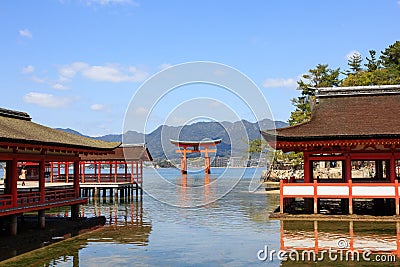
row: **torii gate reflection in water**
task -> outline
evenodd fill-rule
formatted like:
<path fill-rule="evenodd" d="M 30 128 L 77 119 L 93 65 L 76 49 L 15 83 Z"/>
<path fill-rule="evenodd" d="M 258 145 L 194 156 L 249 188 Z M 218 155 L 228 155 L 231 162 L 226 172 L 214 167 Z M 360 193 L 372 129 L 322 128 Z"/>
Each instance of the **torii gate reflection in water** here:
<path fill-rule="evenodd" d="M 204 153 L 205 161 L 205 167 L 204 169 L 205 173 L 210 174 L 210 167 L 211 163 L 210 161 L 209 152 L 216 153 L 216 145 L 222 142 L 220 138 L 216 140 L 191 141 L 170 140 L 172 144 L 174 144 L 180 148 L 175 151 L 182 154 L 181 163 L 181 174 L 187 174 L 187 153 Z M 215 147 L 214 149 L 210 149 L 210 147 Z"/>

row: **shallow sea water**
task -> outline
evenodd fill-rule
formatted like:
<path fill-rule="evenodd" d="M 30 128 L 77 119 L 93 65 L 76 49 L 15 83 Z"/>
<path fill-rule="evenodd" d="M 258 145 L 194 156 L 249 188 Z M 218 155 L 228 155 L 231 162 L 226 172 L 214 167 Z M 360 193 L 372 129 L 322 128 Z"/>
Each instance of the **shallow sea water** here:
<path fill-rule="evenodd" d="M 145 169 L 144 178 L 144 188 L 148 189 L 140 203 L 135 200 L 112 203 L 93 200 L 81 210 L 87 216 L 103 215 L 107 217 L 107 225 L 99 230 L 55 244 L 45 249 L 30 253 L 25 258 L 26 262 L 33 266 L 266 266 L 290 266 L 294 265 L 315 266 L 335 266 L 360 265 L 397 266 L 397 262 L 392 263 L 333 261 L 326 257 L 322 262 L 312 261 L 280 261 L 275 254 L 264 261 L 259 260 L 257 256 L 266 256 L 260 250 L 267 248 L 269 253 L 274 250 L 284 249 L 288 251 L 294 249 L 313 250 L 316 246 L 328 249 L 337 246 L 338 239 L 361 250 L 365 248 L 378 250 L 382 253 L 390 253 L 400 247 L 397 237 L 400 226 L 395 223 L 386 223 L 334 222 L 282 222 L 268 219 L 268 215 L 279 205 L 279 196 L 275 194 L 266 194 L 263 188 L 255 192 L 249 192 L 249 186 L 254 176 L 258 181 L 261 174 L 261 169 L 231 169 L 227 172 L 223 169 L 212 169 L 212 174 L 208 176 L 201 172 L 191 173 L 182 177 L 177 169 Z"/>

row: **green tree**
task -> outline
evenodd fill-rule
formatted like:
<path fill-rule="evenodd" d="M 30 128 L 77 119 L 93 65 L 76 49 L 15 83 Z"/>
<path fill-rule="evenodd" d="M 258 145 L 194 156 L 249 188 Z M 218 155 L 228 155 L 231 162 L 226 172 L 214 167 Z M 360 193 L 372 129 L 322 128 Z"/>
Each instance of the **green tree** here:
<path fill-rule="evenodd" d="M 382 52 L 379 60 L 376 59 L 376 53 L 374 50 L 370 50 L 370 58 L 366 58 L 368 63 L 364 65 L 368 68 L 367 69 L 355 73 L 351 73 L 342 81 L 342 86 L 360 86 L 381 85 L 400 84 L 400 41 L 396 41 L 396 42 L 388 47 Z"/>
<path fill-rule="evenodd" d="M 398 72 L 397 75 L 394 71 L 385 68 L 377 69 L 373 71 L 365 71 L 353 74 L 350 74 L 347 78 L 342 81 L 342 86 L 360 86 L 381 85 L 400 84 L 400 76 Z"/>
<path fill-rule="evenodd" d="M 381 53 L 380 60 L 381 58 L 382 66 L 390 70 L 391 71 L 400 71 L 400 41 L 396 41 L 395 43 L 391 45 L 383 51 Z"/>
<path fill-rule="evenodd" d="M 301 95 L 297 98 L 292 99 L 292 103 L 295 107 L 295 110 L 291 114 L 289 120 L 289 124 L 293 125 L 304 122 L 309 120 L 311 113 L 311 106 L 310 104 L 315 95 L 315 88 L 339 86 L 341 84 L 341 80 L 339 79 L 340 69 L 332 69 L 328 67 L 328 64 L 318 64 L 315 69 L 310 69 L 308 73 L 303 75 L 301 79 L 297 82 L 298 84 L 298 90 L 301 90 Z"/>
<path fill-rule="evenodd" d="M 357 53 L 353 53 L 348 60 L 348 65 L 350 69 L 350 71 L 347 71 L 346 74 L 357 73 L 361 71 L 362 71 L 361 62 L 362 64 L 362 59 L 361 54 Z"/>
<path fill-rule="evenodd" d="M 367 67 L 367 71 L 372 72 L 380 68 L 380 60 L 377 60 L 376 57 L 376 51 L 374 50 L 369 50 L 370 58 L 366 57 L 367 63 L 363 65 L 366 67 Z"/>

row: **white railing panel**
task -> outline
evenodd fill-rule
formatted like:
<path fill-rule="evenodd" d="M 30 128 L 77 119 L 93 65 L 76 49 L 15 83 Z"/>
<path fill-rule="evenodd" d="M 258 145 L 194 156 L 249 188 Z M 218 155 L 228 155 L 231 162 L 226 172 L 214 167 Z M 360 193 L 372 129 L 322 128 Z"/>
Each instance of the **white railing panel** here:
<path fill-rule="evenodd" d="M 344 196 L 348 196 L 349 194 L 349 187 L 347 186 L 334 186 L 328 185 L 330 186 L 317 186 L 317 195 L 331 196 L 335 196 L 339 195 Z"/>
<path fill-rule="evenodd" d="M 301 196 L 306 195 L 312 195 L 314 194 L 314 190 L 313 186 L 284 186 L 283 189 L 283 195 Z"/>
<path fill-rule="evenodd" d="M 353 196 L 362 196 L 369 197 L 367 196 L 374 197 L 394 197 L 395 195 L 395 187 L 393 186 L 353 186 L 352 193 Z"/>

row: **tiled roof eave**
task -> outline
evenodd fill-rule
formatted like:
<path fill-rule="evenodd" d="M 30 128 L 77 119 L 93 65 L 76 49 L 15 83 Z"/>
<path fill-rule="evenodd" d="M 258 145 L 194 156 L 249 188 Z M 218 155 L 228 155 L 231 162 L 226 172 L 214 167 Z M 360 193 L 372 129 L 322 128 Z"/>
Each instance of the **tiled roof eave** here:
<path fill-rule="evenodd" d="M 65 150 L 65 149 L 70 150 L 81 152 L 94 151 L 111 151 L 120 145 L 120 143 L 111 143 L 114 145 L 107 147 L 100 147 L 80 145 L 54 142 L 44 142 L 35 140 L 19 139 L 6 138 L 2 137 L 4 138 L 0 138 L 0 143 L 7 144 L 11 146 L 25 147 L 29 148 L 30 147 L 40 147 L 48 149 Z"/>
<path fill-rule="evenodd" d="M 377 134 L 355 135 L 329 135 L 301 136 L 289 136 L 279 135 L 279 134 L 274 136 L 270 135 L 270 139 L 275 138 L 277 142 L 282 141 L 294 141 L 292 142 L 301 141 L 319 141 L 324 140 L 328 141 L 337 140 L 368 140 L 391 139 L 400 139 L 400 133 L 398 134 Z"/>

